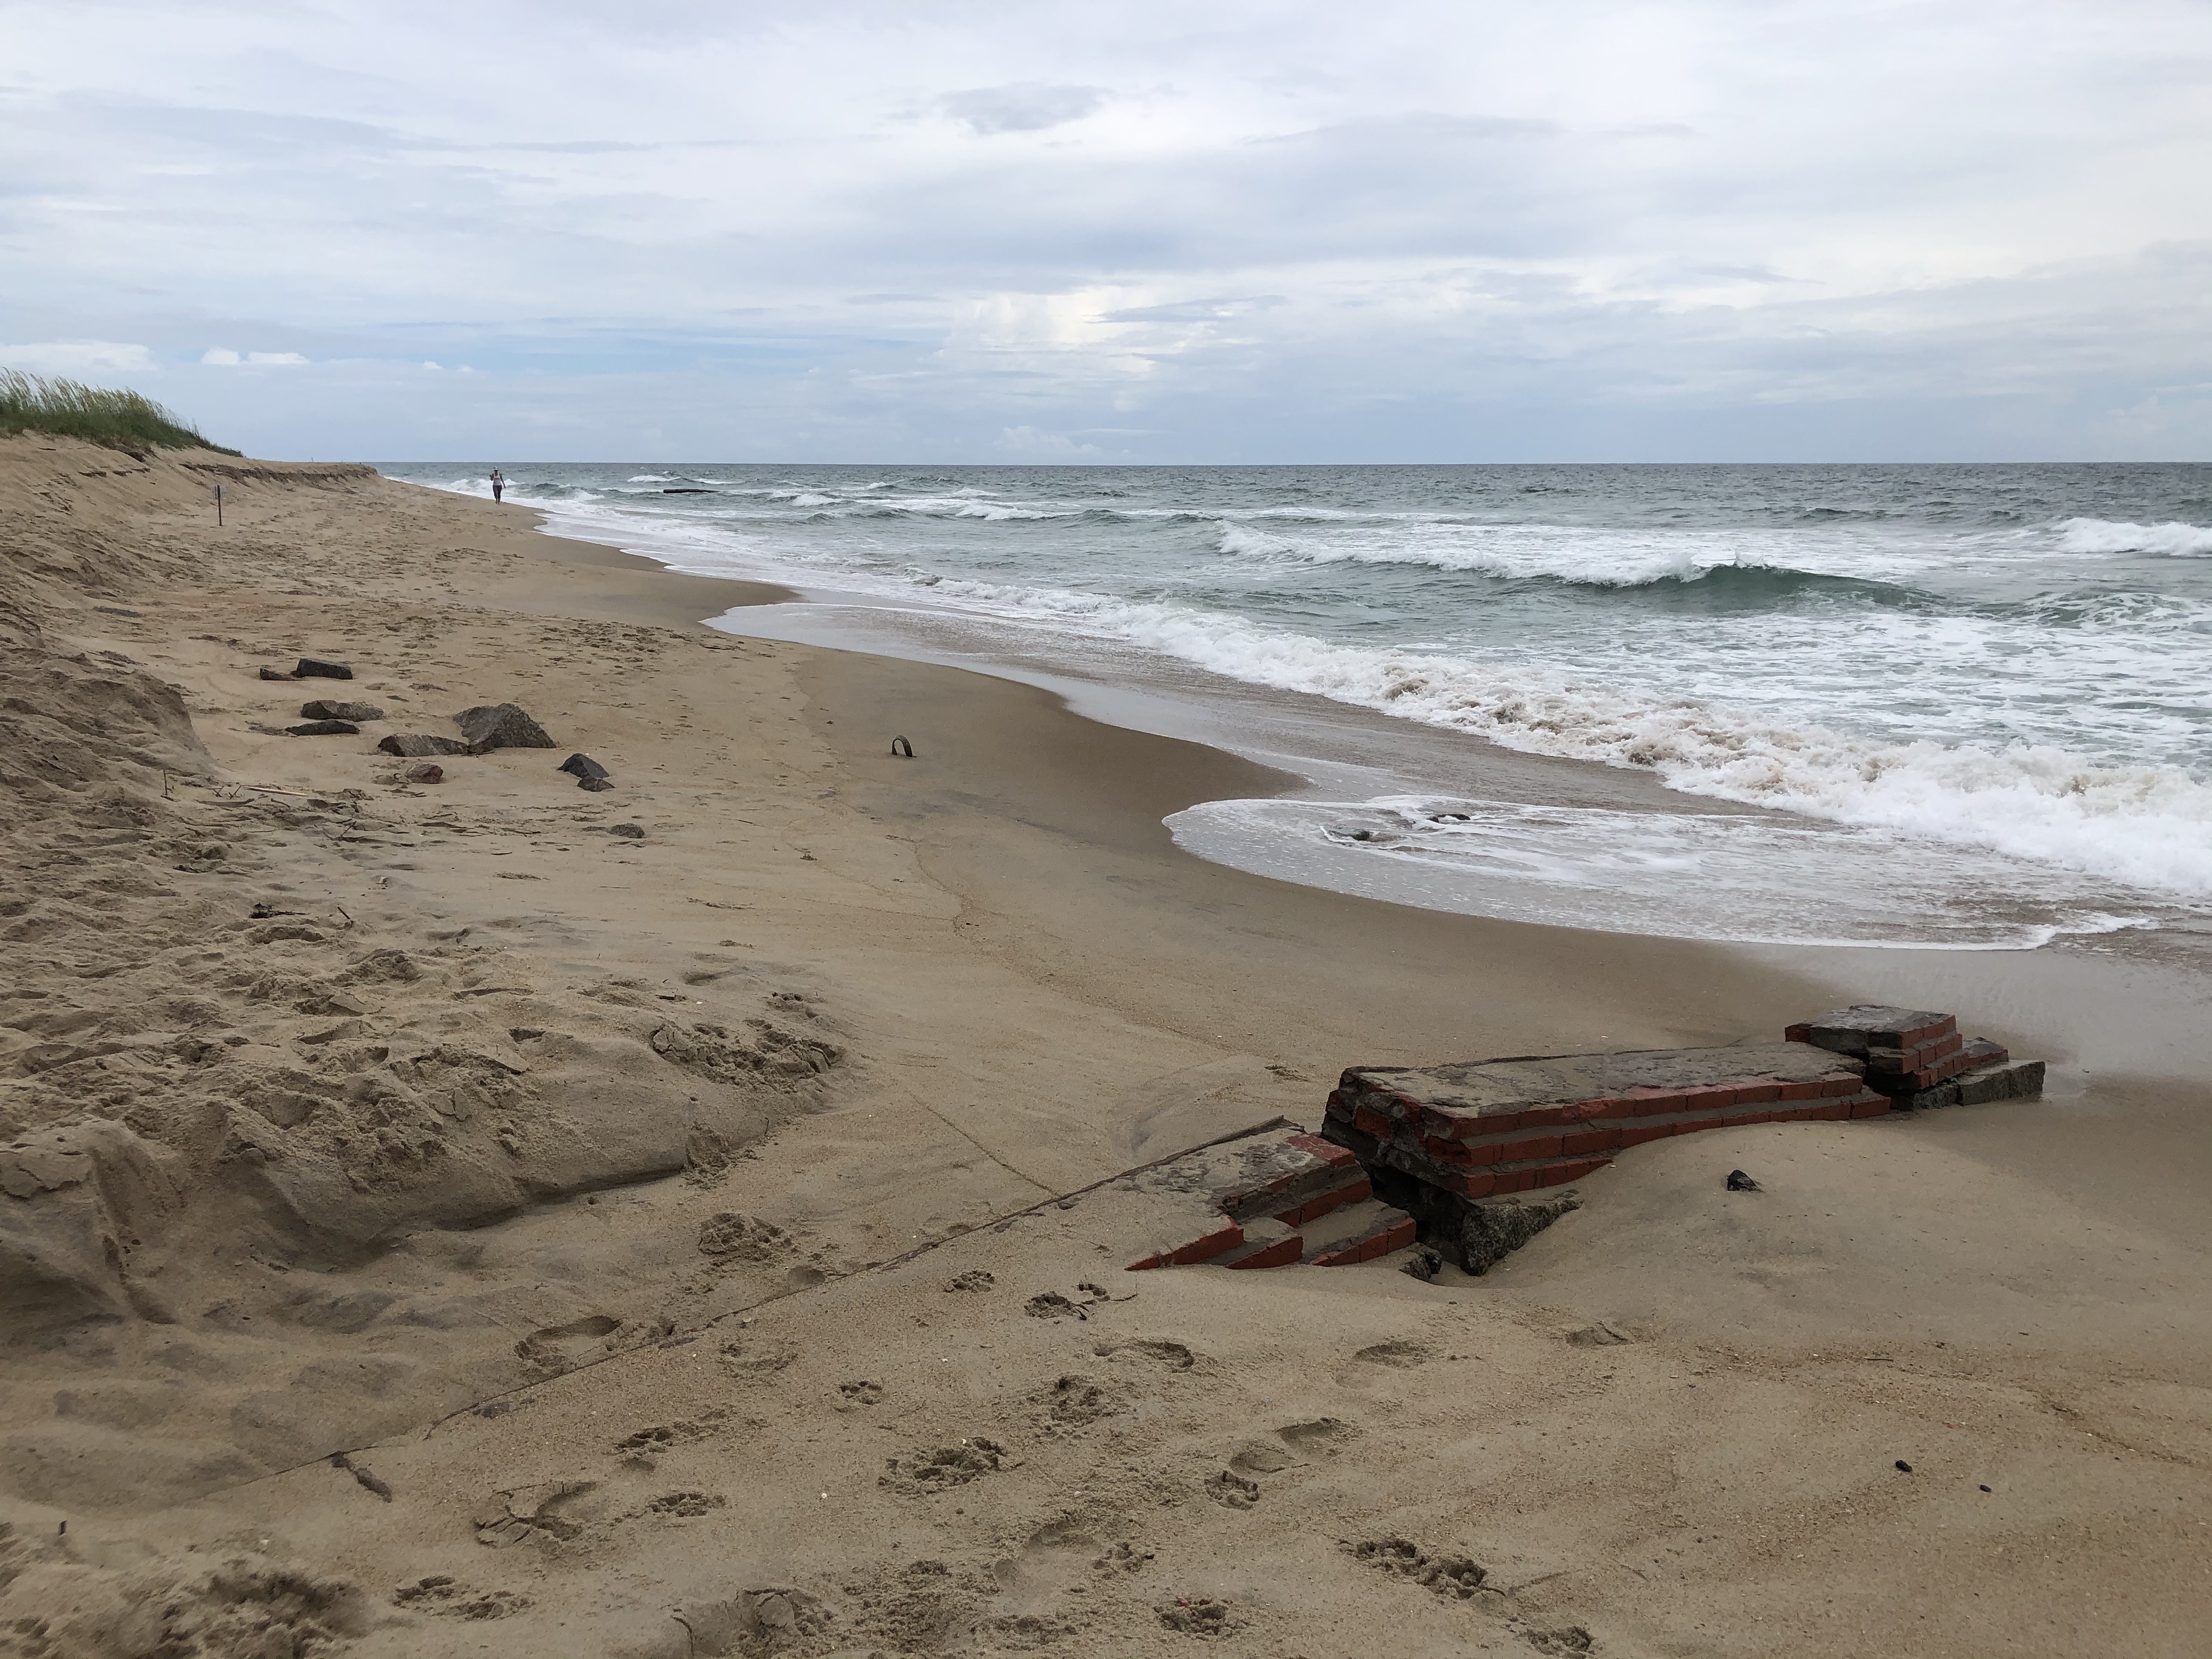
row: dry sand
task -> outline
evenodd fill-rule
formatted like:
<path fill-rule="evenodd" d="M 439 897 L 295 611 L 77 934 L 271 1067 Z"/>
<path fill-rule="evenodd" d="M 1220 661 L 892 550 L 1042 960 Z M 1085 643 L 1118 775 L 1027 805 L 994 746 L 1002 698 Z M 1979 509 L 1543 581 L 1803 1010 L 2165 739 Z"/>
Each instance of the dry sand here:
<path fill-rule="evenodd" d="M 945 669 L 717 635 L 697 619 L 775 596 L 532 533 L 532 517 L 334 468 L 153 457 L 21 438 L 0 444 L 0 1652 L 40 1656 L 959 1654 L 1302 1656 L 2202 1654 L 2212 1600 L 2212 1322 L 2201 1040 L 2162 1011 L 2202 1005 L 2186 963 L 2148 983 L 2060 959 L 1752 951 L 1412 912 L 1220 870 L 1175 850 L 1163 814 L 1281 780 L 1215 750 L 1079 720 L 1036 689 Z M 1938 984 L 1969 1024 L 2059 1061 L 2065 1098 L 1874 1124 L 1766 1126 L 1646 1146 L 1584 1185 L 1587 1204 L 1487 1278 L 1417 1282 L 1389 1261 L 1343 1269 L 1121 1271 L 1197 1213 L 1159 1182 L 1091 1183 L 1279 1114 L 1312 1126 L 1344 1065 L 1771 1037 L 1824 1006 Z M 374 740 L 511 699 L 561 744 L 447 760 L 446 782 L 415 787 Z M 319 696 L 382 706 L 359 738 L 275 735 Z M 302 653 L 351 662 L 353 683 L 259 681 Z M 553 768 L 573 748 L 608 765 L 617 787 L 591 794 Z"/>

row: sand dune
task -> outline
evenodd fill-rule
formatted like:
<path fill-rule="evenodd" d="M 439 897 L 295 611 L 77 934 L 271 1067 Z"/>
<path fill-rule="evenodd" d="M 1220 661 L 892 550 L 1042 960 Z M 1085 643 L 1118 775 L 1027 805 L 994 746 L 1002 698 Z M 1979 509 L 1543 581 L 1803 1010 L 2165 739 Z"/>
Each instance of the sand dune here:
<path fill-rule="evenodd" d="M 531 534 L 531 515 L 410 489 L 360 470 L 117 453 L 20 438 L 0 445 L 0 1651 L 45 1656 L 908 1654 L 2177 1654 L 2200 1650 L 2212 1441 L 2197 1052 L 2137 1076 L 2100 1063 L 2055 1098 L 1899 1122 L 1764 1126 L 1650 1145 L 1584 1184 L 1585 1206 L 1487 1277 L 1416 1281 L 1388 1261 L 1336 1269 L 1121 1271 L 1206 1212 L 1172 1178 L 1119 1174 L 1279 1115 L 1313 1126 L 1340 1067 L 1581 1048 L 1773 1040 L 1784 1023 L 1917 970 L 1412 913 L 1200 865 L 1168 841 L 1163 814 L 1279 780 L 1231 756 L 1076 720 L 1041 691 L 950 671 L 726 636 L 696 621 L 774 595 Z M 447 757 L 434 785 L 375 744 L 505 701 L 523 705 L 557 745 Z M 357 736 L 286 736 L 321 696 L 374 703 Z M 2019 1047 L 2040 1021 L 2033 968 L 2006 980 L 2001 1034 Z M 351 664 L 350 682 L 263 680 L 306 655 Z M 599 793 L 555 768 L 576 750 L 612 774 Z M 221 532 L 204 502 L 218 466 L 230 497 Z"/>

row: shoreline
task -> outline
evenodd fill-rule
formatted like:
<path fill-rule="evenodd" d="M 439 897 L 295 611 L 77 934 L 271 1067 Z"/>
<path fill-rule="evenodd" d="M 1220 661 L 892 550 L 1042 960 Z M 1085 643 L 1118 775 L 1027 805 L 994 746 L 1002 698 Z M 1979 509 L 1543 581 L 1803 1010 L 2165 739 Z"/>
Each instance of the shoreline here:
<path fill-rule="evenodd" d="M 150 1595 L 196 1608 L 222 1550 L 308 1576 L 335 1653 L 685 1656 L 714 1607 L 739 1631 L 777 1599 L 805 1655 L 1030 1644 L 1070 1655 L 1182 1652 L 1181 1608 L 1218 1606 L 1227 1653 L 1353 1652 L 1386 1620 L 1411 1651 L 1527 1652 L 1533 1632 L 1606 1654 L 2069 1653 L 2121 1633 L 2140 1651 L 2185 1650 L 2211 1418 L 2192 1379 L 2212 1341 L 2200 1083 L 2116 1073 L 2126 1004 L 2185 1078 L 2199 1052 L 2140 964 L 1883 963 L 1451 916 L 1249 875 L 1182 852 L 1159 819 L 1211 792 L 1261 793 L 1285 776 L 1211 747 L 1088 720 L 1041 689 L 955 668 L 733 637 L 703 624 L 733 586 L 524 528 L 511 508 L 313 469 L 240 486 L 222 541 L 159 461 L 112 479 L 52 445 L 0 453 L 0 487 L 33 524 L 25 585 L 56 667 L 179 699 L 198 759 L 171 722 L 89 783 L 36 790 L 10 856 L 42 876 L 0 992 L 9 1128 L 22 1146 L 143 1146 L 117 1306 L 0 1350 L 0 1517 L 39 1542 L 0 1603 L 98 1634 Z M 1837 1000 L 1841 980 L 1873 995 L 1919 988 L 2020 1051 L 2090 1066 L 2075 1096 L 1870 1125 L 1768 1125 L 1656 1142 L 1581 1184 L 1584 1206 L 1486 1277 L 1417 1281 L 1389 1264 L 1252 1273 L 1120 1269 L 1189 1225 L 1188 1200 L 1116 1174 L 1279 1114 L 1310 1125 L 1344 1065 L 1759 1039 Z M 410 786 L 373 739 L 512 698 L 560 744 L 450 759 L 443 783 Z M 1360 1544 L 1480 1563 L 1487 1589 L 1462 1601 L 1369 1565 Z M 270 735 L 304 697 L 340 692 L 386 708 L 357 738 Z M 258 680 L 295 653 L 353 660 L 352 685 Z M 93 1200 L 67 1182 L 0 1203 L 3 1228 Z M 587 794 L 552 769 L 572 745 L 611 766 L 615 788 Z"/>

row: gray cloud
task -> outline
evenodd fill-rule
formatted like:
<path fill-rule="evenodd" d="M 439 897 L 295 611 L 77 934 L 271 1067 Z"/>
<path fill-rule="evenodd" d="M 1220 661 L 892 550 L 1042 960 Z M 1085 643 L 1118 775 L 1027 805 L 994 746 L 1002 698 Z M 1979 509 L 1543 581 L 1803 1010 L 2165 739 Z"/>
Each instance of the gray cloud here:
<path fill-rule="evenodd" d="M 1042 131 L 1061 126 L 1094 114 L 1105 106 L 1111 95 L 1105 88 L 1080 85 L 1050 85 L 1031 82 L 966 90 L 945 94 L 937 100 L 939 108 L 979 135 Z"/>
<path fill-rule="evenodd" d="M 1014 451 L 1255 459 L 1814 455 L 1887 442 L 1893 454 L 2188 453 L 2212 441 L 2212 201 L 2199 186 L 2212 116 L 2200 94 L 2212 12 L 2183 0 L 2109 0 L 2095 29 L 2024 28 L 2000 0 L 1870 10 L 1821 0 L 1506 0 L 1476 18 L 1445 0 L 1393 0 L 1358 11 L 1220 0 L 1199 27 L 1171 0 L 1134 0 L 1112 15 L 1050 1 L 1015 14 L 972 0 L 769 0 L 736 13 L 696 0 L 654 0 L 619 15 L 574 0 L 436 9 L 413 0 L 81 6 L 33 0 L 0 97 L 0 337 L 51 362 L 96 360 L 242 442 L 275 453 L 417 454 L 554 444 L 587 456 L 651 428 L 692 454 L 995 458 Z M 200 361 L 210 350 L 305 356 L 267 374 Z"/>

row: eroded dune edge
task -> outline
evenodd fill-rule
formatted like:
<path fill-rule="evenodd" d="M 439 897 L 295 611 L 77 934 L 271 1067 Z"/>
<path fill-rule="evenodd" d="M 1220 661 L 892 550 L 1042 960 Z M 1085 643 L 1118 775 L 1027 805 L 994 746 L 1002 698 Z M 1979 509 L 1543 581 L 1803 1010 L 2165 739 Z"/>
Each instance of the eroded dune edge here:
<path fill-rule="evenodd" d="M 369 471 L 12 440 L 0 453 L 0 1651 L 43 1656 L 578 1654 L 2185 1653 L 2198 1634 L 2212 1496 L 2202 1249 L 1991 1162 L 2003 1107 L 1940 1125 L 1779 1124 L 1640 1148 L 1505 1270 L 1420 1283 L 1394 1268 L 1122 1271 L 1209 1213 L 1184 1180 L 1121 1174 L 1278 1118 L 1313 1127 L 1342 1065 L 1771 1036 L 1823 994 L 1701 947 L 1422 916 L 1195 865 L 1158 831 L 1164 810 L 1271 785 L 1261 768 L 1072 719 L 1041 694 L 964 675 L 720 635 L 695 623 L 753 595 L 530 534 L 530 515 L 407 489 Z M 557 744 L 444 756 L 436 783 L 376 745 L 388 733 L 459 736 L 455 712 L 512 701 Z M 369 705 L 356 734 L 288 735 L 322 698 Z M 306 656 L 349 665 L 351 681 L 264 679 Z M 612 774 L 601 791 L 555 769 L 578 750 Z M 1759 1169 L 1757 1200 L 1720 1187 L 1733 1163 Z"/>

